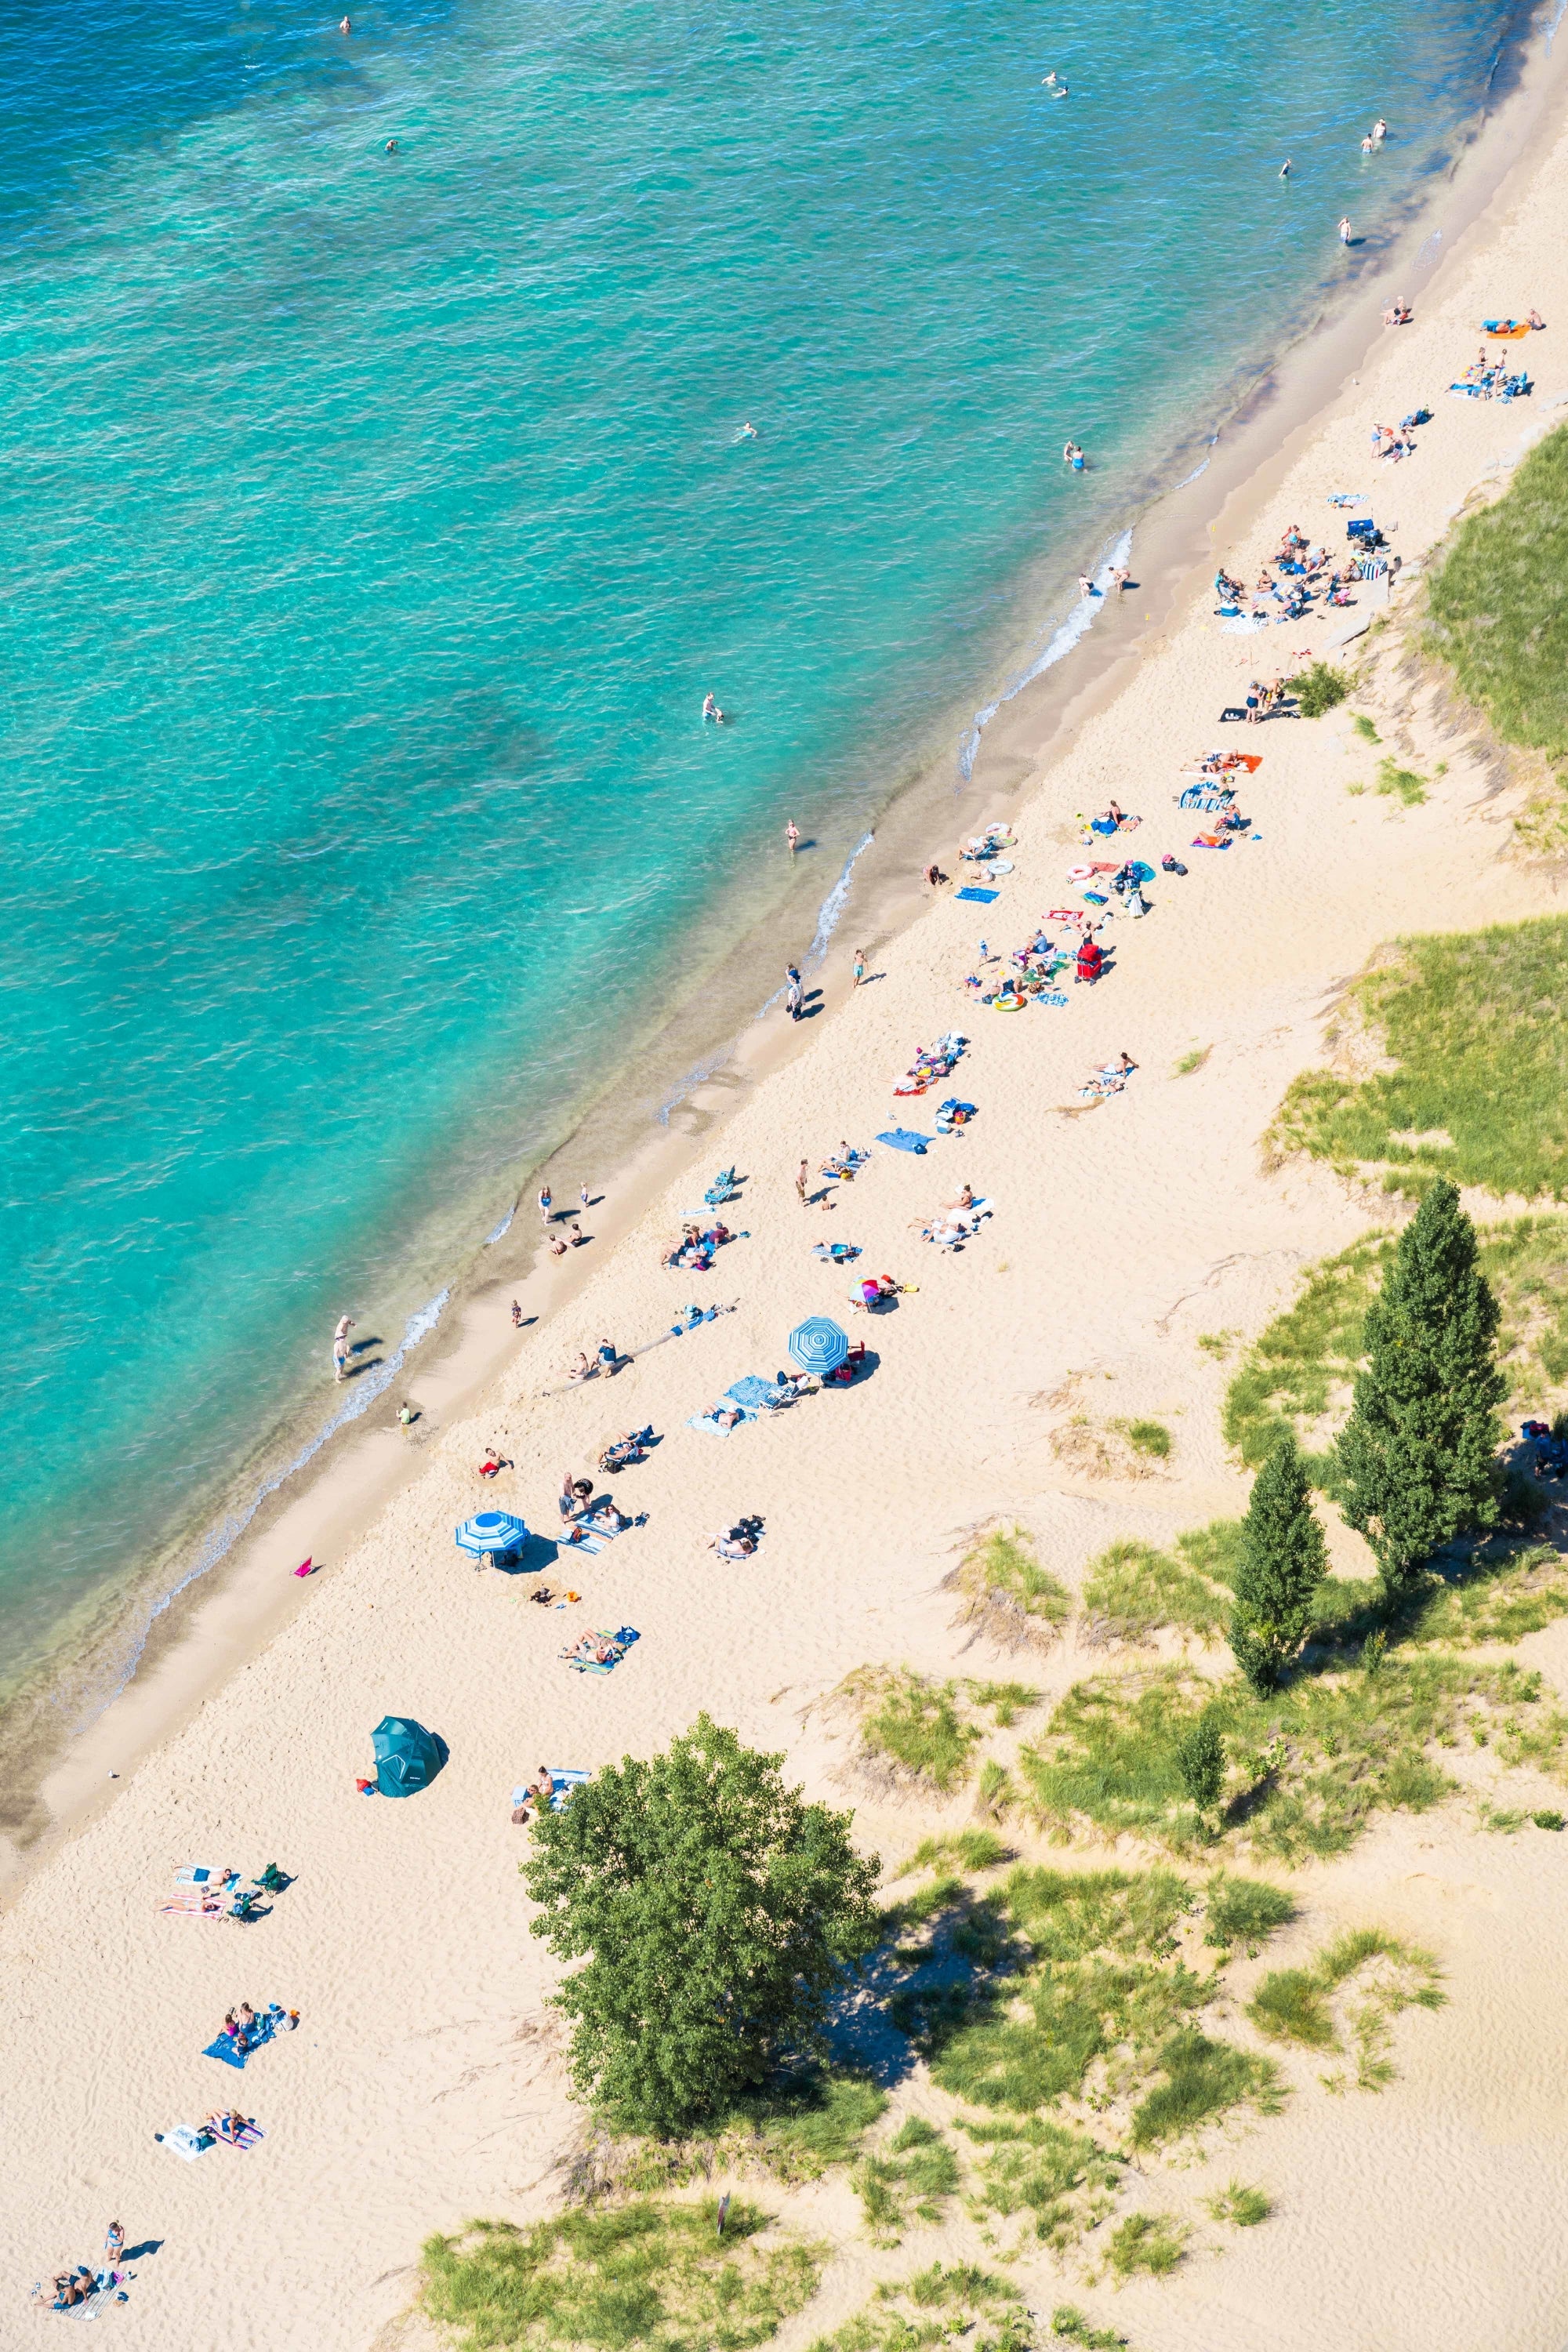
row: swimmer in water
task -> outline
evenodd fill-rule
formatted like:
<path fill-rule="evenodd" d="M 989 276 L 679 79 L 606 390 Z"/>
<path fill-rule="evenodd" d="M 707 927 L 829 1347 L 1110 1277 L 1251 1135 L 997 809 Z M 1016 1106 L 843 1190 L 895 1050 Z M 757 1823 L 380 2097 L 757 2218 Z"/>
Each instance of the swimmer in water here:
<path fill-rule="evenodd" d="M 384 152 L 390 155 L 398 152 L 398 142 L 395 139 L 390 139 L 385 142 Z"/>
<path fill-rule="evenodd" d="M 757 430 L 753 425 L 748 421 L 743 423 L 735 437 L 737 441 L 757 437 Z"/>
<path fill-rule="evenodd" d="M 1279 179 L 1284 180 L 1289 177 L 1292 167 L 1291 159 L 1287 158 L 1282 164 L 1278 175 Z"/>
<path fill-rule="evenodd" d="M 1042 87 L 1055 89 L 1058 84 L 1058 75 L 1053 69 L 1043 78 Z"/>
<path fill-rule="evenodd" d="M 1374 122 L 1370 135 L 1374 144 L 1382 144 L 1386 138 L 1388 127 L 1384 119 L 1379 117 Z"/>
<path fill-rule="evenodd" d="M 716 724 L 721 725 L 725 723 L 723 711 L 717 703 L 715 697 L 710 692 L 704 698 L 701 715 L 704 723 L 710 719 Z"/>
<path fill-rule="evenodd" d="M 1080 446 L 1069 439 L 1064 446 L 1063 454 L 1063 462 L 1070 467 L 1081 468 L 1084 454 Z"/>
<path fill-rule="evenodd" d="M 346 35 L 353 31 L 350 18 L 346 16 L 341 22 L 338 28 L 340 32 Z"/>
<path fill-rule="evenodd" d="M 1068 86 L 1062 80 L 1051 91 L 1052 99 L 1067 99 L 1069 95 Z"/>
<path fill-rule="evenodd" d="M 1352 240 L 1352 225 L 1347 215 L 1339 221 L 1337 233 L 1342 246 L 1348 247 Z"/>

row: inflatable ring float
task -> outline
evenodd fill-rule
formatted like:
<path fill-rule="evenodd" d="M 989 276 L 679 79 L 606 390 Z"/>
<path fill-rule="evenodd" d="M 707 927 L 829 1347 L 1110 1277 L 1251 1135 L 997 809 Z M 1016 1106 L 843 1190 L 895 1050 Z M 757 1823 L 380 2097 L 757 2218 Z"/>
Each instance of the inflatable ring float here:
<path fill-rule="evenodd" d="M 1028 999 L 1016 992 L 1000 992 L 991 1000 L 993 1009 L 1007 1011 L 1026 1009 Z"/>

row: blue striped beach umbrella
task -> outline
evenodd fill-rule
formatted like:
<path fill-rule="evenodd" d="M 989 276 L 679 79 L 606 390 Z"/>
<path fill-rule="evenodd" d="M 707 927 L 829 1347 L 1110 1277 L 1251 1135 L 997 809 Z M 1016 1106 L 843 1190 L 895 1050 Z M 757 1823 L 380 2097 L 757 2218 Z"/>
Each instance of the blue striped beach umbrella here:
<path fill-rule="evenodd" d="M 826 1317 L 813 1317 L 805 1320 L 792 1332 L 788 1340 L 788 1351 L 794 1361 L 805 1370 L 821 1375 L 828 1373 L 845 1363 L 848 1357 L 850 1345 L 847 1336 L 835 1322 Z"/>
<path fill-rule="evenodd" d="M 455 1530 L 457 1547 L 476 1557 L 489 1554 L 503 1556 L 519 1549 L 527 1539 L 529 1532 L 525 1523 L 514 1516 L 504 1512 L 494 1511 L 477 1514 Z"/>

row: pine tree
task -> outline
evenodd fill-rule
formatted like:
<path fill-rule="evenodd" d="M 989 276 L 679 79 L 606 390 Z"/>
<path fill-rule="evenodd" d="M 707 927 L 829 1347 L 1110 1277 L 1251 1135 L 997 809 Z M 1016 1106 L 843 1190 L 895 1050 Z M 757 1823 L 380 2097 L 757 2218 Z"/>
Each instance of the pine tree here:
<path fill-rule="evenodd" d="M 1336 1445 L 1340 1500 L 1349 1523 L 1365 1535 L 1378 1560 L 1386 1600 L 1391 1606 L 1419 1580 L 1426 1559 L 1456 1533 L 1494 1526 L 1500 1505 L 1496 1453 L 1503 1433 L 1495 1411 L 1507 1387 L 1496 1366 L 1493 1345 L 1500 1310 L 1478 1265 L 1476 1234 L 1451 1182 L 1435 1181 L 1403 1235 L 1379 1296 L 1365 1317 L 1368 1369 L 1357 1380 L 1352 1413 Z"/>
<path fill-rule="evenodd" d="M 1177 1759 L 1184 1790 L 1204 1821 L 1219 1809 L 1226 1768 L 1226 1748 L 1214 1709 L 1206 1707 L 1178 1744 Z"/>
<path fill-rule="evenodd" d="M 1306 1469 L 1292 1434 L 1282 1437 L 1257 1476 L 1244 1523 L 1229 1639 L 1238 1664 L 1256 1691 L 1272 1691 L 1300 1649 L 1311 1622 L 1313 1596 L 1327 1570 L 1323 1533 L 1312 1508 Z"/>

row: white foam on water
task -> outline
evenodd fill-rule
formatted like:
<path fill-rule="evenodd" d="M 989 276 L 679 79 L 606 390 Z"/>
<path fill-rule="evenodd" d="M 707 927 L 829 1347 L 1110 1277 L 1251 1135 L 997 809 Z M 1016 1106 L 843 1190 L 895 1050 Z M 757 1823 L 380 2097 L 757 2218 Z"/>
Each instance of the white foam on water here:
<path fill-rule="evenodd" d="M 293 1460 L 263 1480 L 243 1509 L 228 1514 L 205 1535 L 188 1569 L 161 1598 L 149 1606 L 131 1648 L 108 1687 L 97 1693 L 74 1728 L 85 1729 L 131 1682 L 144 1653 L 153 1625 L 178 1596 L 221 1561 L 251 1524 L 266 1500 L 309 1463 L 335 1433 L 363 1414 L 371 1403 L 391 1385 L 410 1352 L 435 1330 L 450 1297 L 447 1286 L 409 1318 L 402 1340 L 391 1356 L 354 1381 L 348 1396 Z"/>
<path fill-rule="evenodd" d="M 815 934 L 805 960 L 807 968 L 819 964 L 826 953 L 847 902 L 856 865 L 860 857 L 874 843 L 874 832 L 868 831 L 847 858 L 836 883 L 822 904 Z"/>
<path fill-rule="evenodd" d="M 1099 595 L 1080 598 L 1069 614 L 1058 626 L 1036 658 L 979 713 L 959 746 L 958 765 L 963 781 L 969 782 L 984 730 L 999 709 L 1017 696 L 1028 684 L 1064 658 L 1080 641 L 1102 609 L 1114 570 L 1126 564 L 1133 543 L 1131 530 L 1122 532 L 1103 551 L 1092 576 Z"/>
<path fill-rule="evenodd" d="M 508 1233 L 514 1220 L 518 1203 L 515 1202 L 490 1233 L 485 1236 L 483 1246 L 491 1246 Z"/>

